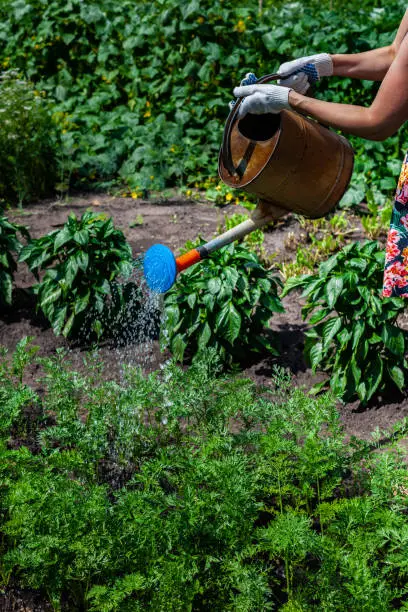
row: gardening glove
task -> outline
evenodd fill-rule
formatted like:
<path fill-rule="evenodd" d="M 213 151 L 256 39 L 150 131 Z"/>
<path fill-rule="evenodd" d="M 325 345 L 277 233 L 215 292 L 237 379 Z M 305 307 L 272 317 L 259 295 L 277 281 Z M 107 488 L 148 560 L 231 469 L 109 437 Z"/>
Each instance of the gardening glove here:
<path fill-rule="evenodd" d="M 276 114 L 280 112 L 284 109 L 290 109 L 289 98 L 290 88 L 277 85 L 265 84 L 256 84 L 252 85 L 241 86 L 234 88 L 233 93 L 238 98 L 244 97 L 245 98 L 240 105 L 238 113 L 238 118 L 243 118 L 247 113 L 258 114 L 271 113 Z"/>
<path fill-rule="evenodd" d="M 289 87 L 302 94 L 306 93 L 310 85 L 324 77 L 332 76 L 333 72 L 333 64 L 330 55 L 326 53 L 322 53 L 301 58 L 281 64 L 278 70 L 278 74 L 282 77 L 278 82 L 279 85 Z"/>

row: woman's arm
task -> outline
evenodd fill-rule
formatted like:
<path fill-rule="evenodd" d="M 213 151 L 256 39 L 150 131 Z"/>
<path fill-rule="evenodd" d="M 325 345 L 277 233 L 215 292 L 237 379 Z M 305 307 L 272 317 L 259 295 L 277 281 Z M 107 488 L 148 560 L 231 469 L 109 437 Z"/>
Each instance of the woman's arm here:
<path fill-rule="evenodd" d="M 333 76 L 337 76 L 376 81 L 382 81 L 386 74 L 394 58 L 393 45 L 388 46 L 356 54 L 337 54 L 331 55 L 333 66 Z"/>
<path fill-rule="evenodd" d="M 331 55 L 333 66 L 333 75 L 338 76 L 377 81 L 382 81 L 390 67 L 400 48 L 403 40 L 408 30 L 408 9 L 401 22 L 393 43 L 389 46 L 380 48 L 357 54 L 337 54 Z"/>
<path fill-rule="evenodd" d="M 310 115 L 325 124 L 352 134 L 371 140 L 383 140 L 395 133 L 408 118 L 408 37 L 404 37 L 399 43 L 395 58 L 390 67 L 371 106 L 367 107 L 333 103 L 306 97 L 292 90 L 289 93 L 289 104 L 295 110 L 304 114 Z M 407 12 L 403 20 L 408 21 Z"/>

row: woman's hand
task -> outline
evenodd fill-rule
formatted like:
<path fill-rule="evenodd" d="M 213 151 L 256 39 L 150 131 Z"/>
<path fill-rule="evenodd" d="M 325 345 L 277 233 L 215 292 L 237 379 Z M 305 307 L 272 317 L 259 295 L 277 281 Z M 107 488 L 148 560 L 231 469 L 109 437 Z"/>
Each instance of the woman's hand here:
<path fill-rule="evenodd" d="M 279 85 L 289 87 L 302 94 L 306 94 L 311 82 L 315 82 L 326 76 L 331 76 L 333 73 L 333 63 L 330 55 L 323 53 L 304 57 L 291 61 L 283 63 L 278 70 L 278 74 L 282 76 L 278 83 Z"/>
<path fill-rule="evenodd" d="M 277 85 L 267 84 L 256 84 L 237 87 L 233 90 L 234 95 L 239 98 L 243 97 L 245 98 L 240 105 L 238 113 L 238 118 L 243 118 L 247 113 L 256 114 L 272 113 L 276 114 L 285 109 L 290 109 L 289 98 L 290 88 Z"/>

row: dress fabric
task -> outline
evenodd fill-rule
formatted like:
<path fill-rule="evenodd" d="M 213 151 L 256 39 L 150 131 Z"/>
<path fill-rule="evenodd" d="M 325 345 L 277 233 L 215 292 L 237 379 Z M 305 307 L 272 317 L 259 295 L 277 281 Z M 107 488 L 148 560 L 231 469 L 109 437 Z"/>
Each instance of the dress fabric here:
<path fill-rule="evenodd" d="M 390 225 L 390 227 L 387 238 L 385 264 L 384 270 L 383 297 L 408 297 L 408 152 L 404 160 L 395 196 Z"/>

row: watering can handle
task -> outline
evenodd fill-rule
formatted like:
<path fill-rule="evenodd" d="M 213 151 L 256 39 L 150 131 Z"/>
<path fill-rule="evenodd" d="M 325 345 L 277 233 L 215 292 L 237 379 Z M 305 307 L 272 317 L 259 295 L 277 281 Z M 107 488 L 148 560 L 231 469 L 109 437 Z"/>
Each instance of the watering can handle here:
<path fill-rule="evenodd" d="M 237 102 L 232 109 L 227 119 L 224 131 L 222 146 L 223 162 L 225 167 L 231 175 L 240 175 L 240 168 L 235 168 L 233 163 L 231 151 L 231 132 L 238 109 L 244 98 L 238 98 Z M 270 74 L 258 79 L 257 84 L 264 84 L 282 77 L 277 73 Z"/>

